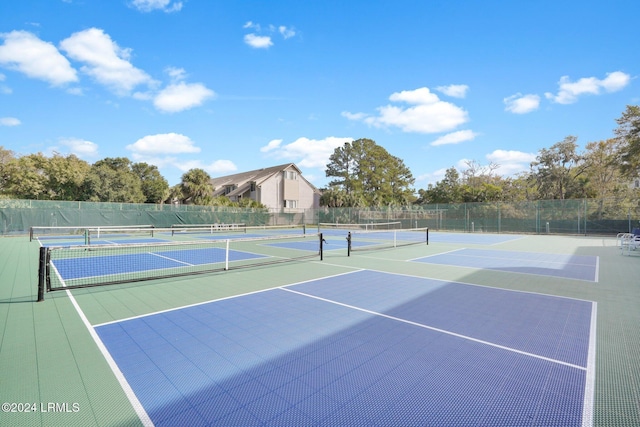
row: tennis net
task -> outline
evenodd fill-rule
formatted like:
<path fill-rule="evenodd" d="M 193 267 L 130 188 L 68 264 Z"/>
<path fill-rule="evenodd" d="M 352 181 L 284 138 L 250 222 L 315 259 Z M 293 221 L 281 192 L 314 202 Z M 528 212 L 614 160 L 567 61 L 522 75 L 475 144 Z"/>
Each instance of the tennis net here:
<path fill-rule="evenodd" d="M 336 234 L 336 232 L 361 231 L 390 230 L 402 228 L 402 224 L 399 220 L 394 222 L 380 222 L 358 223 L 318 223 L 318 232 L 325 232 L 333 234 Z"/>
<path fill-rule="evenodd" d="M 29 231 L 30 241 L 37 239 L 41 241 L 84 240 L 88 233 L 99 236 L 111 233 L 113 229 L 120 233 L 124 232 L 121 230 L 127 230 L 130 232 L 137 230 L 145 230 L 144 233 L 152 234 L 154 225 L 133 225 L 131 226 L 32 226 Z"/>
<path fill-rule="evenodd" d="M 233 239 L 123 244 L 63 246 L 44 246 L 40 248 L 38 301 L 43 301 L 45 292 L 58 290 L 137 282 L 150 280 L 252 267 L 318 257 L 322 260 L 322 236 L 298 234 Z"/>
<path fill-rule="evenodd" d="M 429 244 L 429 228 L 413 228 L 411 229 L 373 230 L 349 231 L 347 237 L 347 251 L 348 257 L 354 251 L 375 250 L 387 248 L 394 248 L 402 246 L 421 244 Z"/>
<path fill-rule="evenodd" d="M 270 226 L 266 225 L 258 226 L 248 226 L 245 224 L 175 224 L 171 226 L 172 236 L 184 234 L 209 235 L 215 236 L 224 235 L 244 234 L 256 236 L 284 234 L 306 234 L 306 225 L 290 225 Z"/>

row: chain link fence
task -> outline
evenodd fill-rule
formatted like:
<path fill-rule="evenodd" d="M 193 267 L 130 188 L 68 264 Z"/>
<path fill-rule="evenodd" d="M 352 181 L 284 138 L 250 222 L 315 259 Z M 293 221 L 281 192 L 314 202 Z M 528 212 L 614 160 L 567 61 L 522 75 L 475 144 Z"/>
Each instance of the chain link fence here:
<path fill-rule="evenodd" d="M 605 235 L 627 232 L 640 227 L 640 204 L 639 200 L 583 199 L 507 202 L 416 205 L 403 208 L 326 208 L 303 210 L 278 210 L 186 205 L 166 205 L 56 201 L 0 199 L 0 235 L 27 234 L 31 226 L 82 226 L 86 227 L 112 226 L 151 225 L 158 227 L 169 227 L 176 224 L 222 224 L 243 223 L 249 225 L 293 225 L 327 223 L 341 223 L 345 224 L 401 221 L 403 228 L 428 227 L 433 230 L 464 232 Z"/>

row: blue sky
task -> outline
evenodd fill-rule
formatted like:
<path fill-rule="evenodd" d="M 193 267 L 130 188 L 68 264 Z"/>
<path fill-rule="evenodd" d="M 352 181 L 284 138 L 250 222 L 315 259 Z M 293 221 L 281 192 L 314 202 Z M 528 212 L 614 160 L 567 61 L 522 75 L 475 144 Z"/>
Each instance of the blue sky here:
<path fill-rule="evenodd" d="M 547 148 L 573 134 L 583 148 L 588 142 L 611 138 L 625 106 L 640 104 L 640 49 L 637 37 L 640 4 L 637 0 L 583 1 L 412 0 L 238 1 L 227 0 L 26 0 L 0 2 L 0 145 L 17 153 L 74 154 L 91 163 L 104 157 L 124 157 L 157 165 L 171 185 L 178 184 L 183 173 L 198 166 L 214 177 L 293 161 L 318 188 L 326 185 L 325 168 L 333 149 L 357 138 L 370 138 L 403 161 L 413 174 L 417 190 L 441 179 L 448 167 L 464 170 L 466 161 L 500 165 L 496 172 L 506 177 L 526 170 L 540 149 Z"/>

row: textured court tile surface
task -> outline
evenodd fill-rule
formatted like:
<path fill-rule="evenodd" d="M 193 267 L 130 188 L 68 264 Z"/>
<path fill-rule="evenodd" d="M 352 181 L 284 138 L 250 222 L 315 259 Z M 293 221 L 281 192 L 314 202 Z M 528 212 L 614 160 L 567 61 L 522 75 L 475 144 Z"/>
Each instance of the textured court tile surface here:
<path fill-rule="evenodd" d="M 369 272 L 361 272 L 292 286 L 291 290 L 277 289 L 96 327 L 98 333 L 156 425 L 174 425 L 179 419 L 191 425 L 327 425 L 368 425 L 391 426 L 422 425 L 472 425 L 480 420 L 481 425 L 581 425 L 586 371 L 580 367 L 420 326 L 417 322 L 438 319 L 416 318 L 416 306 L 399 309 L 382 296 L 394 295 L 426 304 L 415 293 L 436 293 L 447 288 L 423 279 Z M 348 287 L 354 297 L 358 284 L 370 283 L 377 291 L 378 304 L 364 298 L 361 288 L 356 302 L 364 311 L 345 306 L 348 297 L 336 295 L 336 289 Z M 339 303 L 299 294 L 312 288 L 320 294 L 341 299 Z M 559 341 L 584 338 L 585 326 L 574 327 L 575 338 L 565 333 Z M 374 306 L 398 316 L 400 320 L 373 313 Z M 569 323 L 569 315 L 562 315 L 560 322 Z M 535 304 L 537 296 L 523 294 Z M 586 319 L 578 317 L 571 321 L 577 324 Z M 492 289 L 476 288 L 491 294 Z M 588 315 L 585 336 L 588 342 Z M 591 305 L 584 303 L 585 314 Z M 440 316 L 451 317 L 443 311 Z"/>

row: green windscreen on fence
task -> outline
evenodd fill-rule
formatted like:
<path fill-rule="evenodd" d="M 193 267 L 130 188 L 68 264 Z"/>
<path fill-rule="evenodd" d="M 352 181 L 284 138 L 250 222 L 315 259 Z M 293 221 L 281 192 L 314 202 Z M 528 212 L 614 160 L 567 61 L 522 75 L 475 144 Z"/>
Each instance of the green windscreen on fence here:
<path fill-rule="evenodd" d="M 49 201 L 0 199 L 0 235 L 23 234 L 28 233 L 31 227 L 83 227 L 152 225 L 161 228 L 181 225 L 244 224 L 248 226 L 273 225 L 295 225 L 327 223 L 336 224 L 359 224 L 400 223 L 399 228 L 429 228 L 434 231 L 557 234 L 615 234 L 621 232 L 629 232 L 640 226 L 640 201 L 624 201 L 613 199 L 581 199 L 505 202 L 415 205 L 404 207 L 361 208 L 275 209 L 251 209 L 208 206 Z"/>

